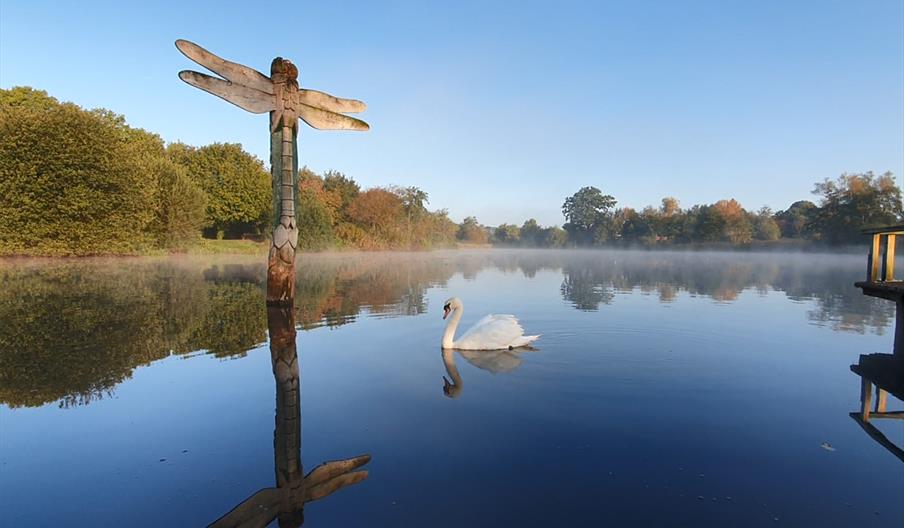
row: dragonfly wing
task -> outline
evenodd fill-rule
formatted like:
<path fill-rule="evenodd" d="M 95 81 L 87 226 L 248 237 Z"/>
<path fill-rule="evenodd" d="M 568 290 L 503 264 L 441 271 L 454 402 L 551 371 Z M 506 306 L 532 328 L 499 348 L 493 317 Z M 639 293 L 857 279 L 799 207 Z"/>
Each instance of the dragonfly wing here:
<path fill-rule="evenodd" d="M 299 103 L 311 106 L 318 107 L 331 112 L 350 113 L 356 113 L 366 111 L 366 104 L 361 101 L 349 99 L 338 98 L 320 91 L 305 89 L 300 89 L 297 93 Z"/>
<path fill-rule="evenodd" d="M 271 94 L 275 93 L 271 79 L 256 70 L 240 64 L 228 61 L 217 56 L 190 41 L 178 39 L 175 46 L 185 55 L 192 60 L 235 84 L 244 86 Z"/>
<path fill-rule="evenodd" d="M 178 74 L 182 80 L 191 85 L 215 95 L 247 111 L 254 113 L 265 113 L 276 109 L 275 96 L 258 90 L 237 84 L 204 74 L 192 71 L 182 71 Z"/>
<path fill-rule="evenodd" d="M 296 109 L 300 118 L 313 128 L 324 130 L 348 130 L 365 131 L 369 130 L 369 125 L 363 121 L 347 116 L 304 104 L 298 104 Z"/>

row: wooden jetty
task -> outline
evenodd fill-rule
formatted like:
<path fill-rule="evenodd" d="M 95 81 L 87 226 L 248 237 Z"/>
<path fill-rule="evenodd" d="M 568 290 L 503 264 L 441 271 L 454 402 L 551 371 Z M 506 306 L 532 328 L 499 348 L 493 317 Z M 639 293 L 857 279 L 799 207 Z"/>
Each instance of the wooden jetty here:
<path fill-rule="evenodd" d="M 894 348 L 894 355 L 899 356 L 904 355 L 904 280 L 895 280 L 895 265 L 896 236 L 904 235 L 904 224 L 898 225 L 863 230 L 864 234 L 871 235 L 872 239 L 868 259 L 867 280 L 856 282 L 855 286 L 861 288 L 864 294 L 896 302 L 896 318 Z"/>
<path fill-rule="evenodd" d="M 869 421 L 873 419 L 904 419 L 904 411 L 887 411 L 889 394 L 904 402 L 904 280 L 895 280 L 895 261 L 896 237 L 904 234 L 904 224 L 884 227 L 864 230 L 863 234 L 872 235 L 867 270 L 867 280 L 854 283 L 867 295 L 896 302 L 896 321 L 893 354 L 871 354 L 861 355 L 856 365 L 851 365 L 850 369 L 861 378 L 860 412 L 849 413 L 851 417 L 860 425 L 869 436 L 904 463 L 904 448 L 893 443 Z"/>

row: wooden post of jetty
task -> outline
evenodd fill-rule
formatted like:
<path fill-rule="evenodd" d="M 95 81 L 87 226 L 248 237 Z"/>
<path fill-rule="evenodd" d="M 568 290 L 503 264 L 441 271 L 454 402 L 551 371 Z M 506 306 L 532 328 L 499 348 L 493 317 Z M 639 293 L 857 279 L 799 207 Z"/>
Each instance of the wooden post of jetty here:
<path fill-rule="evenodd" d="M 271 245 L 268 257 L 267 300 L 268 305 L 290 305 L 294 302 L 295 279 L 295 254 L 298 238 L 298 227 L 296 221 L 296 192 L 298 165 L 297 147 L 298 119 L 317 129 L 366 131 L 370 128 L 365 122 L 342 114 L 361 112 L 367 108 L 362 101 L 338 98 L 319 91 L 299 88 L 297 67 L 289 60 L 278 57 L 272 61 L 270 78 L 247 66 L 225 60 L 187 40 L 176 40 L 176 47 L 190 59 L 222 77 L 221 78 L 186 70 L 179 73 L 179 77 L 187 83 L 224 99 L 249 112 L 270 114 L 271 173 L 273 180 L 273 220 Z"/>
<path fill-rule="evenodd" d="M 867 280 L 855 283 L 855 286 L 861 288 L 864 294 L 889 300 L 895 302 L 896 308 L 896 315 L 895 334 L 893 351 L 894 355 L 904 360 L 904 281 L 895 279 L 896 236 L 904 235 L 904 224 L 862 230 L 864 234 L 871 236 L 870 251 L 868 255 Z"/>

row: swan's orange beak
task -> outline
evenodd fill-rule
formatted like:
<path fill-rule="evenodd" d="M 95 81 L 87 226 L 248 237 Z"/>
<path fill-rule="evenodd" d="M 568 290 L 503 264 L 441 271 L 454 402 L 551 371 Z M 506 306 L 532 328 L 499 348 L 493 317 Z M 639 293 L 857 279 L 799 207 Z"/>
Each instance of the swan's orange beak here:
<path fill-rule="evenodd" d="M 451 309 L 448 307 L 444 307 L 444 311 L 443 318 L 445 320 L 450 312 L 451 312 Z"/>

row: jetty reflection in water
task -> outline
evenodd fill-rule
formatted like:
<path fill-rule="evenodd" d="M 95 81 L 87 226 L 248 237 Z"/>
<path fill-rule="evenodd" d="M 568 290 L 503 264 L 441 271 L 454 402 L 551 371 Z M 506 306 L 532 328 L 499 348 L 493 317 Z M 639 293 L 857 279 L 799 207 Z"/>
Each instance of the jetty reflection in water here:
<path fill-rule="evenodd" d="M 252 527 L 262 527 L 277 519 L 280 527 L 297 527 L 303 524 L 305 503 L 323 498 L 343 488 L 364 481 L 368 476 L 367 470 L 355 471 L 370 461 L 370 455 L 366 454 L 342 460 L 325 462 L 304 476 L 301 453 L 301 403 L 294 309 L 290 307 L 267 307 L 267 318 L 270 341 L 271 360 L 276 388 L 276 413 L 274 435 L 274 450 L 276 487 L 261 489 L 243 501 L 232 510 L 209 526 L 213 528 Z"/>
<path fill-rule="evenodd" d="M 898 446 L 891 441 L 874 425 L 869 422 L 873 419 L 891 419 L 904 420 L 904 411 L 888 411 L 888 398 L 889 394 L 904 402 L 904 354 L 877 354 L 861 355 L 857 365 L 851 365 L 851 370 L 861 378 L 860 411 L 850 413 L 851 417 L 859 424 L 870 437 L 904 463 L 904 446 Z M 876 397 L 874 402 L 873 398 L 874 392 Z"/>

